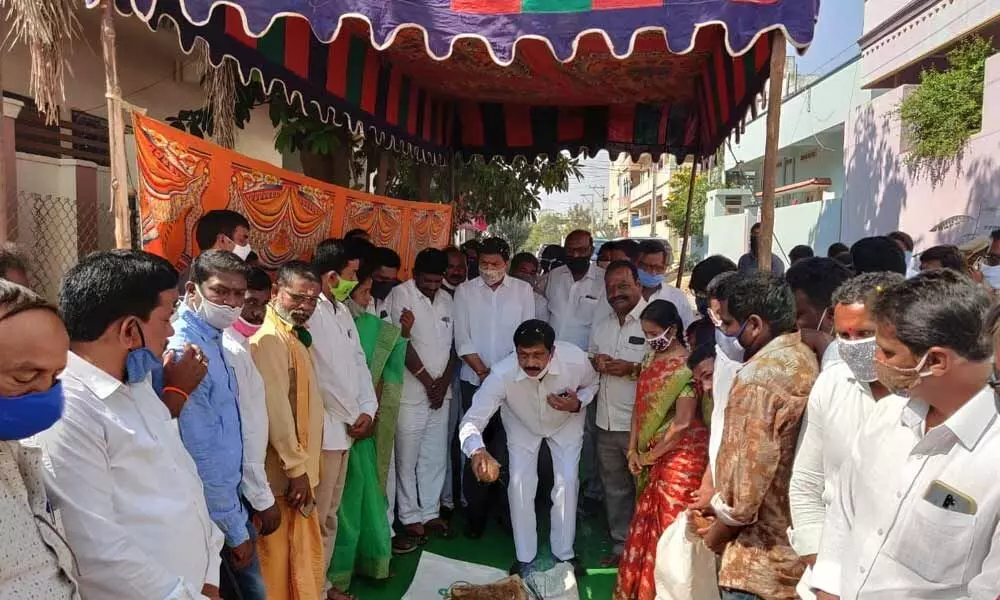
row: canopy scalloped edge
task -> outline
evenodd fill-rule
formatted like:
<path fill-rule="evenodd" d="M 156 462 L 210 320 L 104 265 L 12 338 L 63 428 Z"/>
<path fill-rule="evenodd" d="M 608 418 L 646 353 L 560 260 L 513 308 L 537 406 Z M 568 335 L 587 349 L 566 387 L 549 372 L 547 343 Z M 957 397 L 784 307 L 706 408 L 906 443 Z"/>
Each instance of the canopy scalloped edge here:
<path fill-rule="evenodd" d="M 155 20 L 139 17 L 151 31 L 156 31 L 160 22 L 165 20 L 171 22 L 178 39 L 178 46 L 185 55 L 191 55 L 195 50 L 197 40 L 201 40 L 208 50 L 209 61 L 215 67 L 221 65 L 224 59 L 228 58 L 236 63 L 241 83 L 245 85 L 259 84 L 267 96 L 271 95 L 276 87 L 280 87 L 287 104 L 297 104 L 303 113 L 317 115 L 324 124 L 331 123 L 339 127 L 344 127 L 352 134 L 370 135 L 378 146 L 433 166 L 444 166 L 448 164 L 447 153 L 430 151 L 415 143 L 373 125 L 366 125 L 364 120 L 352 115 L 350 110 L 338 110 L 332 103 L 325 106 L 314 100 L 307 102 L 299 91 L 293 90 L 289 92 L 286 83 L 278 78 L 274 78 L 269 82 L 265 82 L 263 72 L 257 67 L 245 68 L 237 58 L 227 53 L 213 53 L 209 41 L 200 35 L 194 35 L 190 43 L 186 43 L 182 35 L 182 27 L 169 13 L 163 13 Z M 100 5 L 101 0 L 88 0 L 87 4 L 88 8 L 94 8 Z M 129 17 L 133 15 L 115 8 L 121 16 Z"/>
<path fill-rule="evenodd" d="M 422 24 L 410 22 L 400 23 L 381 34 L 381 25 L 362 13 L 350 12 L 340 15 L 336 28 L 331 31 L 320 31 L 306 13 L 299 11 L 282 11 L 274 13 L 263 27 L 254 28 L 242 6 L 230 0 L 214 0 L 202 16 L 191 15 L 187 0 L 177 0 L 181 12 L 191 24 L 200 27 L 208 24 L 212 14 L 218 8 L 228 6 L 239 12 L 245 31 L 253 38 L 263 37 L 279 19 L 286 17 L 299 17 L 309 22 L 314 36 L 325 44 L 335 40 L 347 20 L 363 21 L 367 26 L 370 44 L 377 50 L 384 50 L 391 46 L 400 31 L 410 29 L 420 30 L 426 54 L 437 61 L 445 61 L 453 55 L 455 44 L 464 39 L 478 40 L 486 47 L 493 61 L 502 66 L 508 66 L 516 60 L 517 47 L 522 40 L 537 40 L 546 44 L 554 57 L 563 64 L 575 59 L 581 37 L 595 33 L 603 37 L 613 56 L 619 59 L 625 59 L 632 55 L 638 35 L 648 32 L 659 32 L 664 36 L 668 50 L 673 54 L 687 54 L 693 50 L 700 31 L 704 27 L 721 26 L 725 33 L 723 37 L 727 52 L 732 56 L 740 56 L 749 50 L 761 35 L 781 30 L 788 42 L 801 54 L 812 43 L 812 37 L 797 39 L 783 23 L 776 23 L 757 29 L 753 35 L 735 48 L 727 22 L 713 19 L 696 23 L 683 48 L 677 49 L 671 46 L 671 39 L 665 26 L 646 26 L 635 28 L 630 34 L 625 52 L 619 52 L 610 34 L 603 28 L 588 28 L 577 32 L 570 46 L 570 53 L 560 53 L 549 37 L 533 34 L 520 34 L 514 40 L 508 54 L 498 55 L 493 44 L 483 35 L 471 32 L 458 33 L 449 39 L 445 36 L 432 40 L 428 31 Z M 147 22 L 154 16 L 158 0 L 146 0 L 150 8 L 144 11 L 139 5 L 139 0 L 128 0 L 135 15 Z M 84 0 L 88 9 L 98 6 L 103 0 Z M 436 52 L 433 47 L 447 48 L 444 52 Z M 796 0 L 805 3 L 811 0 Z"/>

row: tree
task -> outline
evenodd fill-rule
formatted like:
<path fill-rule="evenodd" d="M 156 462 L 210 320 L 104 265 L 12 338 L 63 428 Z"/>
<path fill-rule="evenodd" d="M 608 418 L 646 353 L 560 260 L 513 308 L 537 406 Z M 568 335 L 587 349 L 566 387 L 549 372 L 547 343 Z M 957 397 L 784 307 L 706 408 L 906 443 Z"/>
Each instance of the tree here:
<path fill-rule="evenodd" d="M 692 165 L 683 165 L 672 174 L 669 184 L 669 189 L 666 207 L 666 218 L 671 229 L 679 235 L 683 234 L 686 216 Z M 705 206 L 709 189 L 708 176 L 704 173 L 698 173 L 695 180 L 695 190 L 692 207 L 689 233 L 690 237 L 700 237 L 703 233 L 705 213 Z"/>
<path fill-rule="evenodd" d="M 593 228 L 594 222 L 593 215 L 589 207 L 581 204 L 576 204 L 570 208 L 565 217 L 565 228 L 564 235 L 572 231 L 580 229 L 589 231 Z"/>
<path fill-rule="evenodd" d="M 528 252 L 533 250 L 526 245 L 533 226 L 527 221 L 519 219 L 504 219 L 495 222 L 489 226 L 489 234 L 504 239 L 509 244 L 511 249 L 514 253 L 527 250 Z"/>
<path fill-rule="evenodd" d="M 530 251 L 537 252 L 540 247 L 549 244 L 557 244 L 561 246 L 566 229 L 566 220 L 564 216 L 558 213 L 552 212 L 544 212 L 538 217 L 536 222 L 532 225 L 530 233 L 525 244 L 525 248 Z"/>
<path fill-rule="evenodd" d="M 913 142 L 907 161 L 912 163 L 924 160 L 947 160 L 957 155 L 964 147 L 970 136 L 981 128 L 986 60 L 994 53 L 992 41 L 974 35 L 947 54 L 948 68 L 941 72 L 933 68 L 921 72 L 921 85 L 900 104 L 900 116 Z"/>

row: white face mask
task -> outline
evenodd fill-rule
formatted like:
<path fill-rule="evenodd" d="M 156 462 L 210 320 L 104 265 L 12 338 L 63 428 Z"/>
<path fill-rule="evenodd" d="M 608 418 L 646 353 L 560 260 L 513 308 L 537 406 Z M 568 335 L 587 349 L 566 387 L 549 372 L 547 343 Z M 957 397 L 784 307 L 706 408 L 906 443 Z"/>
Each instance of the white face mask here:
<path fill-rule="evenodd" d="M 237 255 L 241 260 L 245 261 L 249 255 L 252 251 L 252 247 L 248 244 L 243 245 L 236 245 L 233 250 L 233 253 Z"/>
<path fill-rule="evenodd" d="M 536 381 L 540 380 L 548 373 L 549 369 L 549 365 L 546 365 L 538 374 L 534 376 L 526 374 L 528 378 Z"/>
<path fill-rule="evenodd" d="M 480 269 L 480 275 L 487 285 L 492 286 L 501 282 L 505 275 L 505 272 L 501 269 Z"/>
<path fill-rule="evenodd" d="M 986 283 L 993 289 L 1000 289 L 1000 265 L 995 266 L 981 265 L 980 270 Z"/>
<path fill-rule="evenodd" d="M 208 301 L 200 290 L 196 284 L 195 288 L 199 301 L 198 307 L 195 310 L 197 316 L 210 326 L 220 330 L 224 330 L 230 327 L 240 318 L 242 311 L 242 307 L 231 307 L 227 305 L 218 304 Z"/>
<path fill-rule="evenodd" d="M 877 378 L 874 361 L 876 349 L 876 337 L 863 338 L 865 339 L 852 340 L 838 339 L 838 349 L 840 357 L 848 366 L 858 380 L 867 383 L 874 382 Z"/>

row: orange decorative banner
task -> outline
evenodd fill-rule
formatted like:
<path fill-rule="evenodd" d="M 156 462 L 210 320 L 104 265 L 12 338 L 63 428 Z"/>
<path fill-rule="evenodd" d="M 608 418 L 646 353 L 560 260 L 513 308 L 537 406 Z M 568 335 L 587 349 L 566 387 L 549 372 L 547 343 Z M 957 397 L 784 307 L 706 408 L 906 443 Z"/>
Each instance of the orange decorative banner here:
<path fill-rule="evenodd" d="M 180 270 L 188 266 L 198 251 L 194 236 L 195 223 L 203 214 L 216 209 L 230 209 L 244 215 L 251 223 L 251 244 L 265 267 L 273 269 L 292 259 L 308 259 L 319 242 L 355 228 L 367 230 L 374 244 L 393 248 L 400 256 L 403 264 L 402 275 L 407 277 L 416 254 L 426 247 L 442 248 L 448 244 L 453 208 L 449 205 L 405 201 L 373 195 L 321 182 L 236 153 L 139 114 L 133 114 L 139 174 L 138 193 L 143 248 L 168 259 Z"/>

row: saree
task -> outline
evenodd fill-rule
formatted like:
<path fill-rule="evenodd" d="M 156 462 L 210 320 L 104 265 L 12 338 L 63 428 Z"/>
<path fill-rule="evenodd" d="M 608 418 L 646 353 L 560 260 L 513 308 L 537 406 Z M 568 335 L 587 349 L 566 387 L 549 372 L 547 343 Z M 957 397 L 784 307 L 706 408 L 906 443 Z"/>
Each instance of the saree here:
<path fill-rule="evenodd" d="M 400 329 L 371 315 L 363 314 L 354 318 L 376 389 L 379 393 L 379 406 L 374 436 L 355 441 L 350 451 L 344 490 L 338 514 L 338 528 L 333 555 L 327 574 L 328 579 L 335 588 L 346 591 L 355 573 L 373 579 L 388 579 L 392 554 L 391 533 L 387 519 L 386 481 L 401 397 L 406 345 Z"/>
<path fill-rule="evenodd" d="M 656 598 L 655 580 L 656 548 L 662 534 L 691 502 L 693 493 L 699 489 L 708 460 L 709 431 L 702 419 L 695 417 L 674 448 L 652 465 L 644 468 L 637 478 L 637 504 L 618 571 L 614 600 L 652 600 Z M 663 438 L 673 421 L 678 399 L 695 397 L 691 372 L 685 365 L 686 356 L 662 356 L 652 355 L 642 369 L 637 385 L 635 409 L 638 427 L 637 446 L 640 452 L 646 452 Z M 704 415 L 711 415 L 710 399 L 703 398 L 700 413 Z"/>

